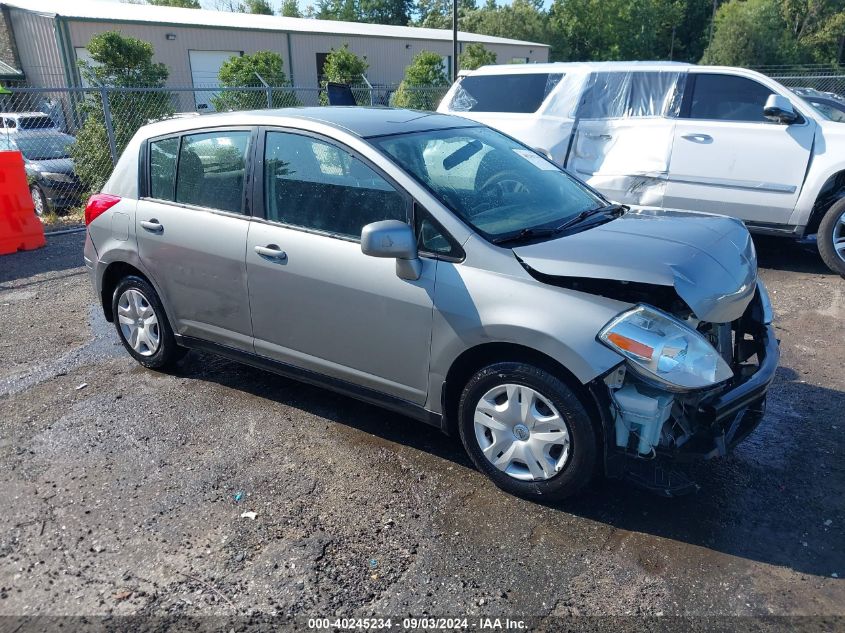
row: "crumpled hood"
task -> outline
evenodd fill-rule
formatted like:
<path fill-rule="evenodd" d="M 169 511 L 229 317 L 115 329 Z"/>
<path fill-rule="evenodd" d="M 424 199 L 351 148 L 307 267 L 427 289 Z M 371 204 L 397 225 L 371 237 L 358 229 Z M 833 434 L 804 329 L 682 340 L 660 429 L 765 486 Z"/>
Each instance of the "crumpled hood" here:
<path fill-rule="evenodd" d="M 741 316 L 754 295 L 757 275 L 756 254 L 748 231 L 740 221 L 728 217 L 681 211 L 646 209 L 628 212 L 620 218 L 588 230 L 550 241 L 514 248 L 514 252 L 527 266 L 546 276 L 624 281 L 673 287 L 699 320 L 718 323 L 733 321 Z"/>

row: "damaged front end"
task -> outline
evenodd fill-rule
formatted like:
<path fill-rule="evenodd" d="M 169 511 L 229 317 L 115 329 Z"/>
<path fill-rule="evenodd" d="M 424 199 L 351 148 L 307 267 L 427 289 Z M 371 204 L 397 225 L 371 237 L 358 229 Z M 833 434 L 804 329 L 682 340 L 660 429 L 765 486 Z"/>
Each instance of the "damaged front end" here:
<path fill-rule="evenodd" d="M 765 287 L 758 282 L 754 297 L 740 318 L 728 323 L 717 324 L 699 321 L 690 315 L 683 324 L 696 334 L 687 336 L 695 345 L 687 345 L 671 333 L 660 342 L 661 349 L 656 351 L 642 334 L 626 337 L 626 329 L 611 322 L 602 332 L 605 344 L 622 346 L 628 359 L 591 385 L 593 393 L 606 414 L 607 475 L 627 478 L 642 487 L 667 496 L 674 496 L 695 490 L 696 486 L 678 466 L 680 462 L 724 456 L 756 428 L 764 414 L 766 392 L 775 374 L 779 358 L 779 347 L 771 324 L 772 313 Z M 696 335 L 712 349 L 714 358 L 696 349 Z M 689 365 L 692 370 L 671 375 L 676 362 Z M 646 321 L 657 311 L 644 306 Z M 661 379 L 659 365 L 665 370 Z"/>

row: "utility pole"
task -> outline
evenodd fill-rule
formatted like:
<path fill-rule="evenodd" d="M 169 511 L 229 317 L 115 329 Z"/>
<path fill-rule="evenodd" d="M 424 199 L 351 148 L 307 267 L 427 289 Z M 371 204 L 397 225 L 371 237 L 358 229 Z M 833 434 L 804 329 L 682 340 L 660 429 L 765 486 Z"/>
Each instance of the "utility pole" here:
<path fill-rule="evenodd" d="M 710 27 L 709 32 L 709 44 L 712 44 L 714 29 L 715 19 L 717 8 L 718 0 L 713 0 L 713 7 Z"/>
<path fill-rule="evenodd" d="M 673 26 L 672 30 L 669 56 L 669 60 L 673 62 L 674 47 L 676 31 L 676 26 Z"/>
<path fill-rule="evenodd" d="M 453 82 L 457 80 L 459 64 L 458 63 L 458 0 L 453 0 L 453 44 L 452 67 L 452 80 Z"/>

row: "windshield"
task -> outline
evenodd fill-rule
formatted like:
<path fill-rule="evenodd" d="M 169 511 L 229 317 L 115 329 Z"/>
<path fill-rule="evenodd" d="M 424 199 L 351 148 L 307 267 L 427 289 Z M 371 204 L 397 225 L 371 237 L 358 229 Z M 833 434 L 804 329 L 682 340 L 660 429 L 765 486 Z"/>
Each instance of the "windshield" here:
<path fill-rule="evenodd" d="M 816 100 L 810 97 L 805 97 L 815 110 L 828 120 L 836 122 L 845 122 L 845 102 L 840 103 L 830 100 L 823 100 L 825 101 Z"/>
<path fill-rule="evenodd" d="M 586 211 L 603 207 L 607 204 L 583 185 L 542 156 L 500 133 L 484 126 L 423 132 L 378 138 L 372 141 L 459 216 L 490 241 L 500 242 L 533 231 L 556 228 Z"/>
<path fill-rule="evenodd" d="M 38 161 L 69 158 L 69 147 L 73 141 L 73 137 L 61 135 L 63 136 L 50 136 L 26 138 L 19 138 L 15 139 L 15 143 L 26 159 L 33 161 Z"/>
<path fill-rule="evenodd" d="M 40 129 L 49 129 L 54 127 L 52 120 L 46 116 L 27 116 L 18 118 L 18 127 L 25 130 Z"/>

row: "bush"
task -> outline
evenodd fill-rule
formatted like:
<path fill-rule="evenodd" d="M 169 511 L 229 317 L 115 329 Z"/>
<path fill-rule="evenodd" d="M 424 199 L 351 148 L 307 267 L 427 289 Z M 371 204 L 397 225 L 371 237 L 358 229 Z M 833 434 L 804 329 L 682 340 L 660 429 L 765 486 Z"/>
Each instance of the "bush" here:
<path fill-rule="evenodd" d="M 90 41 L 87 48 L 95 64 L 80 61 L 80 70 L 87 83 L 93 87 L 146 88 L 163 88 L 169 73 L 164 65 L 152 62 L 153 48 L 150 43 L 112 31 L 96 35 Z M 83 123 L 70 150 L 76 172 L 89 191 L 99 191 L 113 169 L 101 95 L 97 92 L 88 92 L 83 100 L 77 104 L 77 110 Z M 117 151 L 121 153 L 137 130 L 151 120 L 163 118 L 174 112 L 169 92 L 109 92 L 109 104 Z"/>
<path fill-rule="evenodd" d="M 420 51 L 405 70 L 405 77 L 392 97 L 392 106 L 422 110 L 434 110 L 448 87 L 449 83 L 443 64 L 443 59 L 439 54 L 429 51 Z"/>
<path fill-rule="evenodd" d="M 321 82 L 320 103 L 328 106 L 328 100 L 326 92 L 326 87 L 329 82 L 347 84 L 351 86 L 358 105 L 369 105 L 369 90 L 362 78 L 368 67 L 368 63 L 349 50 L 348 44 L 344 44 L 340 49 L 332 49 L 327 56 L 323 69 L 323 75 Z"/>
<path fill-rule="evenodd" d="M 283 66 L 283 59 L 278 53 L 270 51 L 260 51 L 250 55 L 233 56 L 222 65 L 218 74 L 219 84 L 223 87 L 264 87 L 261 79 L 272 87 L 270 105 L 276 108 L 296 106 L 301 104 L 292 90 L 283 88 L 289 85 Z M 244 110 L 268 107 L 267 93 L 263 90 L 245 91 L 223 91 L 210 100 L 217 111 Z"/>
<path fill-rule="evenodd" d="M 459 55 L 460 69 L 473 70 L 477 69 L 482 66 L 495 64 L 497 60 L 497 54 L 487 49 L 481 43 L 471 43 L 466 46 L 464 52 Z"/>

